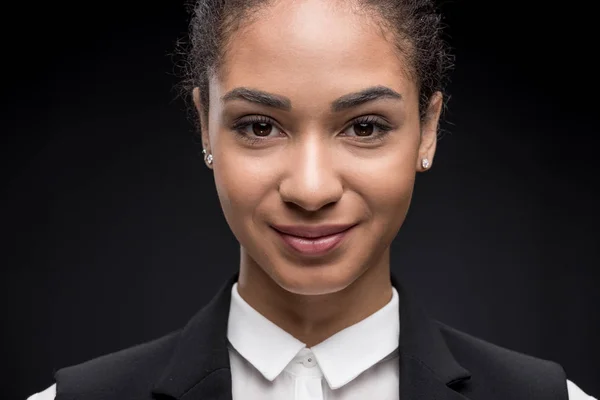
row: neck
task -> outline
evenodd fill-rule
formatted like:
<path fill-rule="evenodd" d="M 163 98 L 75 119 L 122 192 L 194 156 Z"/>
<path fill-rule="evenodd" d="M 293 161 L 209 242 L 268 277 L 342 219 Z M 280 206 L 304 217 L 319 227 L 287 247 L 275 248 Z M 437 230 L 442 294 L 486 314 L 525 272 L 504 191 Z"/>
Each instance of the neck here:
<path fill-rule="evenodd" d="M 303 295 L 290 292 L 278 285 L 242 248 L 238 290 L 241 297 L 252 307 L 272 322 L 311 348 L 338 332 L 361 321 L 385 306 L 392 299 L 392 289 L 389 264 L 389 249 L 385 251 L 381 258 L 370 266 L 353 282 L 342 290 L 332 293 L 316 295 Z"/>

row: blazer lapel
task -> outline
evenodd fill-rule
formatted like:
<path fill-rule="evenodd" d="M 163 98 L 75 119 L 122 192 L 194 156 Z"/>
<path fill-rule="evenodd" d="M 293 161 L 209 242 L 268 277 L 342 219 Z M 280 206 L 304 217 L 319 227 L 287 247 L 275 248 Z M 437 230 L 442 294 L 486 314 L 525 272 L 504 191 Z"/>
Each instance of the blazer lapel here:
<path fill-rule="evenodd" d="M 232 400 L 231 374 L 226 335 L 232 285 L 237 281 L 239 275 L 237 272 L 221 287 L 211 302 L 196 314 L 180 333 L 179 342 L 167 366 L 154 386 L 153 393 L 183 400 Z M 470 373 L 457 363 L 447 346 L 438 327 L 409 295 L 392 273 L 392 283 L 399 293 L 400 301 L 400 400 L 463 400 L 468 399 L 457 391 L 461 383 L 470 378 Z"/>
<path fill-rule="evenodd" d="M 183 400 L 232 400 L 232 391 L 229 355 L 227 345 L 227 326 L 232 285 L 237 281 L 239 273 L 235 273 L 220 289 L 208 304 L 193 317 L 181 332 L 178 344 L 169 362 L 162 375 L 153 388 L 153 393 Z"/>
<path fill-rule="evenodd" d="M 400 400 L 464 400 L 468 398 L 459 393 L 461 385 L 471 377 L 470 372 L 464 368 L 455 360 L 435 322 L 427 316 L 426 312 L 416 303 L 409 294 L 392 273 L 391 277 L 392 283 L 399 293 L 400 313 L 400 340 L 399 345 L 400 363 Z"/>

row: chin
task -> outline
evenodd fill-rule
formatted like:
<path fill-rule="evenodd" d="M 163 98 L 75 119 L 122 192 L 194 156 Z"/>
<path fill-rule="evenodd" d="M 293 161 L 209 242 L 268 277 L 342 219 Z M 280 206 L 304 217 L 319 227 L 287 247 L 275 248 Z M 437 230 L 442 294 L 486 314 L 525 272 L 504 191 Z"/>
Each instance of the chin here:
<path fill-rule="evenodd" d="M 283 289 L 289 292 L 300 295 L 323 295 L 335 293 L 344 290 L 356 280 L 364 272 L 357 266 L 349 266 L 347 262 L 317 266 L 313 265 L 301 265 L 288 263 L 281 263 L 279 268 L 274 268 L 269 272 L 267 272 L 271 279 Z M 339 264 L 344 264 L 347 266 L 343 267 Z"/>

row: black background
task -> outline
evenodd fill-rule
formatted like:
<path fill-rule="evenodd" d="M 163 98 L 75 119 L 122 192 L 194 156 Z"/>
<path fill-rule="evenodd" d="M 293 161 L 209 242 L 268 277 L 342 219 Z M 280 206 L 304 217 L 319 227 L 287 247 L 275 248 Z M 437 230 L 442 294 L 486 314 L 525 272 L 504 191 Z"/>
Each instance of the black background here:
<path fill-rule="evenodd" d="M 180 100 L 175 100 L 172 52 L 177 39 L 185 36 L 188 18 L 180 1 L 106 1 L 98 2 L 31 2 L 8 5 L 3 13 L 2 52 L 2 250 L 2 398 L 21 399 L 52 384 L 54 370 L 161 336 L 184 325 L 238 266 L 238 247 L 221 213 L 210 171 L 203 165 L 200 146 Z M 457 56 L 445 129 L 448 133 L 440 140 L 432 171 L 418 175 L 412 207 L 393 248 L 392 267 L 418 297 L 432 316 L 464 331 L 509 348 L 561 363 L 569 378 L 589 394 L 600 397 L 600 335 L 598 259 L 598 180 L 597 39 L 593 10 L 547 1 L 455 1 L 444 4 L 451 44 Z"/>

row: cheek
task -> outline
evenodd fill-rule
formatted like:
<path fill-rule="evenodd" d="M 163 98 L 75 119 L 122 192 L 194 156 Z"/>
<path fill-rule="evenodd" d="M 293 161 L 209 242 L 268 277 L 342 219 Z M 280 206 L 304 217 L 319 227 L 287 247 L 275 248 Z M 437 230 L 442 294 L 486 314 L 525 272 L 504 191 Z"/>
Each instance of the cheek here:
<path fill-rule="evenodd" d="M 401 146 L 396 146 L 381 157 L 362 163 L 362 170 L 352 178 L 351 185 L 354 189 L 365 202 L 373 220 L 377 227 L 387 226 L 392 229 L 398 229 L 405 217 L 409 207 L 413 192 L 416 172 L 415 167 L 417 155 L 415 142 Z"/>
<path fill-rule="evenodd" d="M 386 180 L 386 184 L 373 188 L 373 197 L 374 203 L 373 207 L 380 211 L 381 217 L 380 222 L 388 225 L 394 230 L 399 229 L 406 216 L 412 197 L 415 177 L 413 168 L 410 172 L 392 175 Z"/>
<path fill-rule="evenodd" d="M 269 191 L 274 173 L 268 170 L 260 158 L 248 157 L 236 152 L 234 146 L 218 146 L 215 156 L 214 178 L 220 202 L 226 219 L 236 235 L 241 233 L 239 227 L 250 222 L 255 211 Z M 224 149 L 224 151 L 217 150 Z"/>

